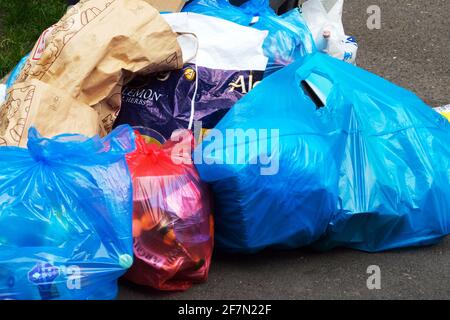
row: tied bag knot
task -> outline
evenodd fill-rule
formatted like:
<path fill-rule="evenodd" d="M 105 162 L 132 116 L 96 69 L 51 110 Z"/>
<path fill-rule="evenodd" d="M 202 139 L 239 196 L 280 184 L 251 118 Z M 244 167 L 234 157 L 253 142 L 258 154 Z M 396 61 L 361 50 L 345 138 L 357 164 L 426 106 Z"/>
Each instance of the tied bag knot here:
<path fill-rule="evenodd" d="M 77 163 L 89 165 L 94 164 L 109 164 L 124 158 L 126 154 L 135 151 L 135 136 L 131 127 L 127 125 L 123 125 L 118 127 L 109 135 L 103 139 L 98 136 L 88 137 L 78 134 L 65 134 L 59 135 L 51 139 L 41 136 L 35 127 L 29 128 L 27 147 L 31 156 L 36 162 L 45 163 L 53 163 L 57 162 L 68 163 Z"/>

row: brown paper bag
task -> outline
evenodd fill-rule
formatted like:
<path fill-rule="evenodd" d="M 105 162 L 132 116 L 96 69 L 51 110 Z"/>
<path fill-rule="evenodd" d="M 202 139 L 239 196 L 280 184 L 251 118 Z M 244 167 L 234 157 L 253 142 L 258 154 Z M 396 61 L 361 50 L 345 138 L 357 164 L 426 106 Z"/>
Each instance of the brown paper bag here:
<path fill-rule="evenodd" d="M 95 106 L 100 115 L 102 134 L 110 131 L 113 122 L 119 110 L 112 108 L 110 104 L 102 102 L 121 90 L 121 86 L 135 73 L 150 73 L 177 69 L 182 67 L 182 55 L 177 40 L 177 36 L 156 10 L 144 0 L 90 0 L 81 2 L 71 8 L 59 22 L 45 31 L 36 44 L 22 72 L 19 76 L 18 82 L 34 79 L 38 79 L 52 86 L 60 88 L 77 100 L 90 106 Z"/>
<path fill-rule="evenodd" d="M 97 112 L 89 106 L 74 99 L 62 90 L 52 87 L 38 80 L 34 79 L 26 82 L 16 83 L 8 92 L 7 99 L 0 110 L 0 146 L 26 146 L 28 138 L 28 129 L 32 126 L 36 127 L 40 134 L 49 138 L 59 134 L 68 133 L 76 133 L 83 134 L 87 136 L 93 136 L 99 133 L 99 117 Z"/>

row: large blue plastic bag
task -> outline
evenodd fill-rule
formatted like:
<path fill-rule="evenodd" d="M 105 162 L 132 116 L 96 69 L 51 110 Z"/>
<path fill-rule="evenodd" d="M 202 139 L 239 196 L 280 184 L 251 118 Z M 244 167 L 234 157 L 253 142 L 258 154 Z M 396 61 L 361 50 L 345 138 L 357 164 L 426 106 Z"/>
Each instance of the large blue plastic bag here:
<path fill-rule="evenodd" d="M 216 128 L 225 136 L 227 129 L 243 128 L 280 128 L 279 173 L 273 176 L 260 176 L 260 166 L 251 165 L 249 161 L 241 165 L 210 163 L 214 161 L 223 162 L 227 154 L 238 151 L 241 145 L 249 145 L 226 140 L 222 151 L 213 148 L 215 139 L 205 137 L 206 141 L 195 150 L 196 162 L 202 155 L 203 160 L 197 164 L 201 177 L 212 184 L 216 203 L 216 235 L 219 248 L 238 251 L 253 251 L 269 245 L 284 244 L 290 247 L 305 245 L 320 237 L 313 245 L 323 251 L 339 245 L 369 251 L 380 251 L 401 247 L 434 244 L 450 232 L 450 129 L 450 124 L 413 94 L 367 71 L 318 53 L 293 64 L 269 77 L 233 107 Z M 312 84 L 317 84 L 317 76 L 331 81 L 331 89 L 326 92 L 325 106 L 316 110 L 318 106 L 301 88 L 303 80 L 311 80 L 311 75 L 316 75 Z M 287 235 L 294 230 L 299 231 L 301 223 L 309 223 L 309 230 L 315 231 L 312 237 L 297 236 L 289 239 Z"/>
<path fill-rule="evenodd" d="M 313 103 L 303 94 L 295 78 L 295 74 L 298 64 L 293 64 L 268 77 L 237 103 L 205 138 L 203 142 L 194 152 L 194 160 L 202 179 L 210 183 L 214 193 L 215 211 L 215 232 L 216 246 L 220 249 L 233 252 L 255 252 L 266 247 L 293 248 L 310 244 L 323 235 L 334 212 L 337 200 L 336 169 L 327 143 L 325 130 L 315 114 Z M 249 136 L 239 142 L 228 134 L 239 136 L 239 130 L 244 132 Z"/>
<path fill-rule="evenodd" d="M 310 32 L 304 21 L 298 8 L 292 10 L 281 16 L 277 15 L 270 6 L 270 0 L 250 0 L 239 7 L 233 5 L 227 0 L 194 0 L 186 5 L 183 10 L 186 12 L 194 12 L 221 18 L 227 20 L 246 26 L 250 26 L 260 30 L 268 30 L 269 34 L 264 44 L 264 49 L 265 55 L 269 57 L 269 62 L 266 73 L 268 75 L 291 63 L 297 59 L 305 55 L 315 51 L 314 41 Z"/>
<path fill-rule="evenodd" d="M 338 210 L 331 220 L 326 237 L 316 246 L 321 249 L 328 249 L 339 245 L 367 251 L 381 251 L 395 248 L 433 244 L 450 232 L 450 124 L 412 93 L 366 71 L 321 54 L 316 54 L 301 61 L 297 72 L 297 82 L 311 78 L 311 74 L 326 79 L 332 83 L 331 90 L 328 89 L 325 107 L 318 109 L 317 114 L 330 136 L 327 140 L 334 152 L 333 159 L 339 169 L 339 193 Z"/>
<path fill-rule="evenodd" d="M 29 132 L 28 149 L 13 147 L 0 147 L 0 299 L 113 299 L 117 293 L 117 279 L 132 265 L 132 235 L 131 231 L 132 199 L 131 179 L 125 160 L 125 154 L 134 150 L 134 134 L 130 126 L 120 126 L 105 138 L 94 137 L 90 139 L 79 135 L 61 135 L 51 139 L 42 138 L 33 127 Z"/>

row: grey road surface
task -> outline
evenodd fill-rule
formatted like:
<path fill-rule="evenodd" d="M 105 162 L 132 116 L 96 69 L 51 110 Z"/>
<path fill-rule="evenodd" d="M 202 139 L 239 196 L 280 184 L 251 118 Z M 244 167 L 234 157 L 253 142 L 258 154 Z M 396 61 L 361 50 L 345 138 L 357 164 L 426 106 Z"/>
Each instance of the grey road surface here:
<path fill-rule="evenodd" d="M 208 282 L 195 286 L 185 293 L 162 293 L 134 286 L 122 281 L 119 299 L 450 299 L 450 237 L 437 246 L 371 254 L 344 249 L 339 249 L 325 253 L 316 253 L 304 249 L 285 252 L 266 252 L 251 256 L 215 254 Z M 450 20 L 448 16 L 450 9 L 450 0 L 345 0 L 344 24 L 348 33 L 356 36 L 359 41 L 359 65 L 415 92 L 433 107 L 450 103 Z M 381 9 L 382 25 L 380 30 L 368 30 L 366 23 L 368 15 L 366 11 L 369 5 L 379 5 Z M 368 290 L 366 284 L 368 275 L 366 271 L 369 265 L 378 265 L 381 269 L 381 290 Z"/>

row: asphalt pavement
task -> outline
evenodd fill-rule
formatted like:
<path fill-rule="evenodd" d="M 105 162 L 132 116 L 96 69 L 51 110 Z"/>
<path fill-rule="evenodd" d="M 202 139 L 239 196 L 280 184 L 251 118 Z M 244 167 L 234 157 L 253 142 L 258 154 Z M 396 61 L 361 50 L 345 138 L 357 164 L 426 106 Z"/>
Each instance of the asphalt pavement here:
<path fill-rule="evenodd" d="M 181 293 L 162 293 L 133 285 L 121 280 L 119 299 L 331 299 L 450 299 L 450 237 L 440 244 L 432 247 L 416 248 L 373 254 L 344 249 L 338 249 L 325 253 L 319 253 L 303 249 L 281 252 L 268 251 L 255 255 L 229 255 L 215 253 L 208 281 Z M 359 42 L 358 64 L 363 67 L 415 92 L 433 107 L 450 103 L 449 87 L 450 83 L 450 0 L 345 0 L 344 24 L 347 33 L 356 36 Z M 381 9 L 381 30 L 369 30 L 366 25 L 368 15 L 366 11 L 369 5 L 378 5 Z M 366 283 L 368 277 L 367 268 L 371 265 L 378 265 L 381 271 L 381 290 L 368 290 Z"/>

